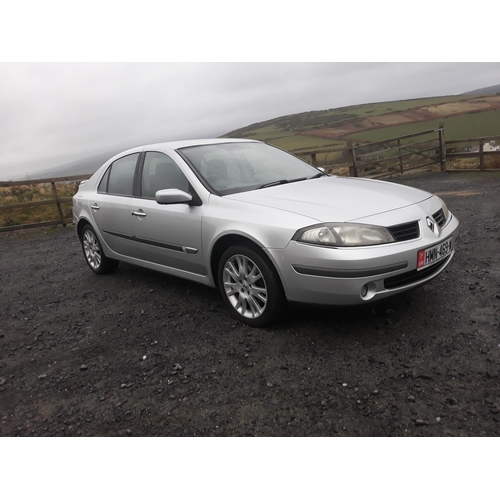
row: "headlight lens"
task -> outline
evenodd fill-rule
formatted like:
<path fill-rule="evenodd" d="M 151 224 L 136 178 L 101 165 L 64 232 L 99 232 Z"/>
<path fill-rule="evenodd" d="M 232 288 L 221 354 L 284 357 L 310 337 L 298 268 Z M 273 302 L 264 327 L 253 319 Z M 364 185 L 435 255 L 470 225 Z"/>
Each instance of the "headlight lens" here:
<path fill-rule="evenodd" d="M 394 238 L 386 228 L 367 224 L 343 223 L 325 223 L 318 225 L 309 227 L 299 230 L 296 234 L 293 239 L 299 241 L 307 243 L 331 246 L 351 247 L 377 245 L 385 243 L 395 242 Z"/>

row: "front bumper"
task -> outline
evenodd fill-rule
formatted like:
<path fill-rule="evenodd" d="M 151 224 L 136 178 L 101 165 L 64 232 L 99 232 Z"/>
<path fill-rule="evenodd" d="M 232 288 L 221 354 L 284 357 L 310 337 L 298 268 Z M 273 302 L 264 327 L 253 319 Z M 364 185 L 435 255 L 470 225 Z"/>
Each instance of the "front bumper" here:
<path fill-rule="evenodd" d="M 284 249 L 268 249 L 271 258 L 274 262 L 279 274 L 288 300 L 309 303 L 340 305 L 358 304 L 383 298 L 417 287 L 435 278 L 447 267 L 454 255 L 459 232 L 457 219 L 450 212 L 450 218 L 438 237 L 420 223 L 420 237 L 414 240 L 368 247 L 344 248 L 333 248 L 311 245 L 293 241 Z M 439 243 L 452 237 L 452 251 L 448 256 L 427 268 L 417 271 L 417 252 Z"/>

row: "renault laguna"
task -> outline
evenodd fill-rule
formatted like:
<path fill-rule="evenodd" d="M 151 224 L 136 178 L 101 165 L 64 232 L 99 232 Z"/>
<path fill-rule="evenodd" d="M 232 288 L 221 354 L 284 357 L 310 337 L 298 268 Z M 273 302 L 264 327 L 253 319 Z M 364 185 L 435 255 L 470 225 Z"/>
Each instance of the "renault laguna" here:
<path fill-rule="evenodd" d="M 113 272 L 122 261 L 219 288 L 224 302 L 233 316 L 252 326 L 264 326 L 279 317 L 288 301 L 335 305 L 367 303 L 417 287 L 435 278 L 447 267 L 454 255 L 459 223 L 439 197 L 418 189 L 382 181 L 328 175 L 298 158 L 275 147 L 253 140 L 214 139 L 210 140 L 169 142 L 130 149 L 110 159 L 87 181 L 81 184 L 73 200 L 74 220 L 86 262 L 95 274 Z"/>

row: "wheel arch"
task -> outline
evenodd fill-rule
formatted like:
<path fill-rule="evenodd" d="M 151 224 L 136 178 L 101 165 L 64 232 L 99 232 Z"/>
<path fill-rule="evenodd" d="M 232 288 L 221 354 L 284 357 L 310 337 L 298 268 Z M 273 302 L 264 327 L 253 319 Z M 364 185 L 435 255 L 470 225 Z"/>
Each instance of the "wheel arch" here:
<path fill-rule="evenodd" d="M 77 235 L 80 241 L 81 241 L 82 237 L 83 228 L 85 225 L 89 225 L 93 228 L 92 224 L 91 223 L 88 219 L 84 218 L 81 218 L 78 222 L 76 227 L 77 233 Z"/>
<path fill-rule="evenodd" d="M 282 279 L 279 270 L 268 253 L 265 248 L 253 239 L 243 234 L 231 233 L 222 236 L 216 241 L 211 250 L 210 259 L 210 270 L 215 287 L 218 287 L 218 268 L 219 262 L 223 254 L 229 247 L 241 244 L 248 246 L 262 255 L 275 270 L 278 276 L 281 285 L 283 288 Z"/>

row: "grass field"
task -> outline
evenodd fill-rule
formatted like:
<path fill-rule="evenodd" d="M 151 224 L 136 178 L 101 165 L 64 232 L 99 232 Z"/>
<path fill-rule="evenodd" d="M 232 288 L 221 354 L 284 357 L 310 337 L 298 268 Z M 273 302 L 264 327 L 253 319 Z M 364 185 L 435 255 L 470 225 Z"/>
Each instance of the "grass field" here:
<path fill-rule="evenodd" d="M 445 125 L 445 138 L 448 140 L 455 140 L 467 138 L 496 135 L 500 135 L 500 110 L 491 110 L 482 112 L 463 115 L 447 118 L 391 127 L 381 128 L 349 135 L 349 139 L 356 141 L 370 142 L 384 140 L 403 135 L 415 133 L 426 130 L 437 128 L 442 121 Z"/>
<path fill-rule="evenodd" d="M 25 207 L 13 209 L 2 209 L 0 212 L 0 227 L 11 226 L 59 219 L 59 213 L 55 204 L 53 205 L 45 205 L 34 207 Z M 54 199 L 51 184 L 34 184 L 32 185 L 26 185 L 6 187 L 0 187 L 0 206 Z M 57 189 L 59 198 L 73 197 L 77 189 L 77 184 L 73 182 L 57 183 Z M 64 218 L 72 218 L 72 203 L 61 203 Z"/>
<path fill-rule="evenodd" d="M 340 108 L 345 112 L 356 114 L 361 118 L 380 115 L 396 111 L 404 111 L 425 106 L 429 106 L 464 100 L 471 99 L 471 96 L 447 96 L 443 97 L 437 97 L 387 102 L 375 103 L 359 105 L 346 108 Z"/>
<path fill-rule="evenodd" d="M 277 138 L 282 137 L 293 136 L 295 133 L 288 131 L 283 131 L 278 127 L 271 125 L 254 130 L 250 132 L 243 133 L 238 135 L 241 138 L 245 138 L 259 140 L 264 140 L 270 138 Z"/>
<path fill-rule="evenodd" d="M 293 136 L 289 136 L 282 138 L 266 140 L 266 142 L 288 151 L 303 149 L 307 148 L 313 149 L 318 148 L 329 147 L 336 148 L 345 146 L 344 142 L 332 140 L 333 139 L 326 139 L 309 136 L 299 135 L 295 135 Z"/>

